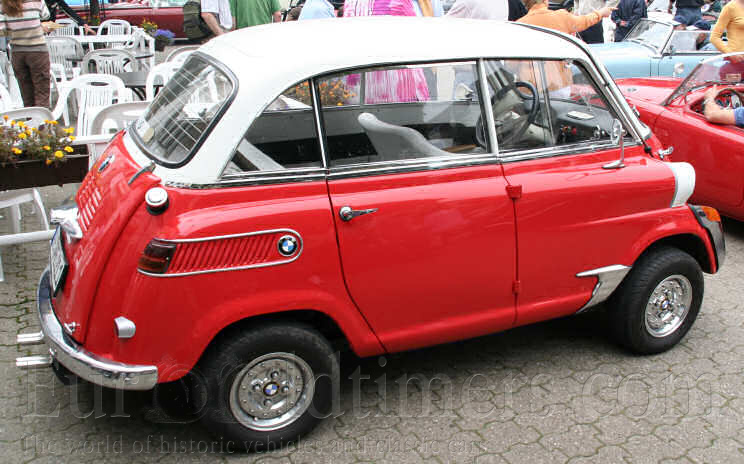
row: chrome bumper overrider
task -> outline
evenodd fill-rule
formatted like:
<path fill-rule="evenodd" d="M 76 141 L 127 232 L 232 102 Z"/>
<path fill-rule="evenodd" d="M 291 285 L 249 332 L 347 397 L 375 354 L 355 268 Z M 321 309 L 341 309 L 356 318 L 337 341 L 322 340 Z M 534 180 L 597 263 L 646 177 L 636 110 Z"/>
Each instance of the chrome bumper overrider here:
<path fill-rule="evenodd" d="M 43 342 L 49 346 L 50 355 L 62 365 L 81 378 L 90 382 L 107 387 L 124 390 L 148 390 L 154 388 L 157 382 L 158 374 L 156 366 L 123 364 L 100 357 L 86 350 L 65 334 L 60 323 L 55 316 L 51 301 L 51 288 L 49 280 L 49 268 L 42 273 L 37 292 L 37 304 L 43 337 Z M 19 343 L 26 344 L 32 344 L 40 342 L 38 334 L 32 334 L 27 337 L 19 336 Z M 44 366 L 42 362 L 30 363 L 24 363 L 25 358 L 19 358 L 16 363 L 17 367 L 26 368 Z"/>

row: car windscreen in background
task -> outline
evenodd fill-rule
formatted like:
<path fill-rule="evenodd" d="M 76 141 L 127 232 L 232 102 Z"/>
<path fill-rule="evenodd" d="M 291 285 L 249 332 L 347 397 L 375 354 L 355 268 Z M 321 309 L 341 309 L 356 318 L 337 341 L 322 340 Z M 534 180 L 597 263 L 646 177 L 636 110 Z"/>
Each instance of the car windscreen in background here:
<path fill-rule="evenodd" d="M 196 150 L 226 107 L 234 90 L 234 83 L 224 72 L 198 55 L 192 55 L 178 72 L 172 77 L 158 94 L 144 115 L 134 123 L 134 130 L 142 149 L 149 156 L 164 165 L 175 167 L 185 164 Z"/>

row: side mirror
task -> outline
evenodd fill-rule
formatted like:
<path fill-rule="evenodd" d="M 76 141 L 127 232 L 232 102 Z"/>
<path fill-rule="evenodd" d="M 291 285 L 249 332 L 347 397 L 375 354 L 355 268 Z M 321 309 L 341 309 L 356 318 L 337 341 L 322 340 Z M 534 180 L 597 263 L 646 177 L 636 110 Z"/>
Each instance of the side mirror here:
<path fill-rule="evenodd" d="M 621 123 L 618 119 L 614 119 L 610 135 L 610 140 L 613 145 L 619 145 L 620 151 L 620 159 L 607 164 L 603 165 L 603 169 L 619 169 L 624 168 L 624 139 L 625 131 Z"/>

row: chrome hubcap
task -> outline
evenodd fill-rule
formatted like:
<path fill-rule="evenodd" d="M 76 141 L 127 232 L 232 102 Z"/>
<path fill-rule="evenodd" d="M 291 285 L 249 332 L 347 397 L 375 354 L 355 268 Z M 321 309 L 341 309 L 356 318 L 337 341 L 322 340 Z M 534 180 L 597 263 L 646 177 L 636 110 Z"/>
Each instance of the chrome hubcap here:
<path fill-rule="evenodd" d="M 236 376 L 230 392 L 229 403 L 232 414 L 243 425 L 254 430 L 269 431 L 284 427 L 293 422 L 305 412 L 311 403 L 314 392 L 314 381 L 312 369 L 306 362 L 294 354 L 286 353 L 271 353 L 255 359 L 240 370 Z"/>
<path fill-rule="evenodd" d="M 692 302 L 692 286 L 689 280 L 681 275 L 672 275 L 659 283 L 652 293 L 647 304 L 645 314 L 645 326 L 648 333 L 654 337 L 664 337 L 676 331 L 684 321 Z"/>

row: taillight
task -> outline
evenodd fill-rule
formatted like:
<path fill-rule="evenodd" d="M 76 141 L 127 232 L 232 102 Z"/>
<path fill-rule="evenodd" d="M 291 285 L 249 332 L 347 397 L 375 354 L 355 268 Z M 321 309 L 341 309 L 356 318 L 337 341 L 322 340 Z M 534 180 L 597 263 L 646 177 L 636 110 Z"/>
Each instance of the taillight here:
<path fill-rule="evenodd" d="M 177 245 L 174 243 L 165 242 L 157 239 L 152 239 L 148 244 L 138 262 L 138 269 L 148 273 L 159 274 L 163 274 L 167 272 L 171 260 L 175 252 Z"/>

